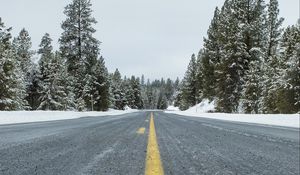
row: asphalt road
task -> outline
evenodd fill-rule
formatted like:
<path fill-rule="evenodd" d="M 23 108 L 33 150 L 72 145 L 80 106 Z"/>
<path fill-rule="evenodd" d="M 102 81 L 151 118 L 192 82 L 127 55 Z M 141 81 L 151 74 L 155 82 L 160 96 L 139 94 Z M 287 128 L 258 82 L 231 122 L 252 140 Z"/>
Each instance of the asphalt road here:
<path fill-rule="evenodd" d="M 145 169 L 150 117 L 150 112 L 144 111 L 118 116 L 96 117 L 88 117 L 79 119 L 25 124 L 7 125 L 0 125 L 0 175 L 56 175 L 60 174 L 65 175 L 97 174 L 104 175 L 144 175 Z M 298 175 L 300 174 L 299 165 L 299 148 L 299 129 L 258 125 L 199 118 L 180 116 L 153 111 L 158 146 L 164 174 L 171 175 L 198 174 L 196 175 L 209 174 L 220 175 L 241 174 Z M 144 132 L 139 128 L 146 128 Z"/>

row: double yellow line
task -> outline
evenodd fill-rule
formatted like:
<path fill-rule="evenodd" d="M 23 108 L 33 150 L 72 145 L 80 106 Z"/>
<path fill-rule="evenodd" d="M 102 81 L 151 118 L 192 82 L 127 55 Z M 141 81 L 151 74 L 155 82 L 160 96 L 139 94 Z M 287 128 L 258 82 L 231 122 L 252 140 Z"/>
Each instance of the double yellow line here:
<path fill-rule="evenodd" d="M 149 130 L 148 142 L 147 149 L 146 162 L 145 175 L 164 175 L 164 173 L 160 156 L 159 149 L 157 141 L 155 128 L 153 114 L 152 112 L 151 115 Z"/>

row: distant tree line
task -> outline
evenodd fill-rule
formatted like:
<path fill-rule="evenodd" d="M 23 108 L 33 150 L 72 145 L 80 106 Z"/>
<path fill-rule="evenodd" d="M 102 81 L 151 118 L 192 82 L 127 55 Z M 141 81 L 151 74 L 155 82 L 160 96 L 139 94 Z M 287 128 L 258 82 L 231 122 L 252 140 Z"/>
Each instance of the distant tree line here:
<path fill-rule="evenodd" d="M 176 97 L 175 104 L 184 110 L 200 102 L 204 99 L 208 99 L 215 102 L 217 112 L 236 113 L 236 112 L 253 113 L 296 113 L 300 111 L 300 23 L 296 24 L 283 29 L 282 25 L 283 19 L 279 17 L 278 0 L 271 0 L 267 5 L 264 0 L 226 0 L 222 8 L 216 8 L 202 48 L 197 55 L 193 54 L 183 80 L 180 86 L 180 90 Z"/>
<path fill-rule="evenodd" d="M 53 51 L 52 40 L 48 32 L 43 36 L 37 51 L 31 49 L 31 39 L 27 30 L 23 28 L 17 37 L 12 38 L 11 32 L 11 28 L 6 28 L 0 17 L 0 110 L 66 110 L 89 111 L 105 111 L 111 108 L 124 110 L 127 106 L 135 109 L 154 108 L 165 109 L 169 103 L 173 101 L 174 84 L 169 78 L 166 83 L 164 80 L 144 83 L 144 76 L 140 78 L 133 76 L 130 78 L 122 78 L 118 69 L 112 74 L 109 73 L 105 65 L 104 59 L 100 54 L 99 41 L 92 35 L 97 31 L 92 27 L 97 22 L 92 16 L 92 12 L 90 0 L 73 0 L 72 3 L 66 6 L 64 12 L 66 18 L 62 25 L 63 32 L 59 40 L 60 47 L 58 51 Z M 34 54 L 38 54 L 39 58 L 37 64 L 33 60 Z"/>

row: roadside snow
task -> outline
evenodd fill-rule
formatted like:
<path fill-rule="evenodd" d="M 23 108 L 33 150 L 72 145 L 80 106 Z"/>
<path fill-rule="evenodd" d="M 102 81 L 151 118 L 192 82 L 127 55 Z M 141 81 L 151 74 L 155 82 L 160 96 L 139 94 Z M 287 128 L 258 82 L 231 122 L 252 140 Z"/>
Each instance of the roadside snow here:
<path fill-rule="evenodd" d="M 204 112 L 214 111 L 215 106 L 214 104 L 214 100 L 213 102 L 209 102 L 209 100 L 203 100 L 202 102 L 192 107 L 185 111 L 191 113 L 195 112 L 198 113 L 206 113 Z"/>
<path fill-rule="evenodd" d="M 170 106 L 165 110 L 170 111 L 179 111 L 179 108 L 174 106 Z"/>
<path fill-rule="evenodd" d="M 63 111 L 0 111 L 0 125 L 3 124 L 7 124 L 26 123 L 33 122 L 52 121 L 57 120 L 74 119 L 84 117 L 94 117 L 103 116 L 120 115 L 138 111 L 133 109 L 127 108 L 125 111 L 109 109 L 111 110 L 104 112 L 83 112 Z"/>
<path fill-rule="evenodd" d="M 231 121 L 240 122 L 252 123 L 268 125 L 280 126 L 289 127 L 300 128 L 300 114 L 238 114 L 216 113 L 206 113 L 209 111 L 213 111 L 214 109 L 214 103 L 209 103 L 208 101 L 204 100 L 203 102 L 185 111 L 164 111 L 167 113 L 171 113 L 186 116 L 194 117 L 198 117 L 214 119 Z"/>

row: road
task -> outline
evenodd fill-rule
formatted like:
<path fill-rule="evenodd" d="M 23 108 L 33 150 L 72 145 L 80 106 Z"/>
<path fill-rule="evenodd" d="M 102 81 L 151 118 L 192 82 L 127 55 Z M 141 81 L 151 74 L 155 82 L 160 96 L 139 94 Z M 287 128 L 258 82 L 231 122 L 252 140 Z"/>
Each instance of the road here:
<path fill-rule="evenodd" d="M 235 174 L 300 175 L 299 164 L 299 129 L 258 125 L 182 116 L 157 111 L 153 112 L 153 121 L 149 111 L 143 111 L 119 116 L 91 117 L 69 120 L 11 125 L 0 125 L 0 175 L 55 175 L 59 174 L 66 175 L 96 174 L 105 175 L 140 175 L 147 174 L 146 165 L 161 166 L 162 172 L 167 175 L 202 174 L 226 175 Z M 153 126 L 149 127 L 152 120 Z"/>

